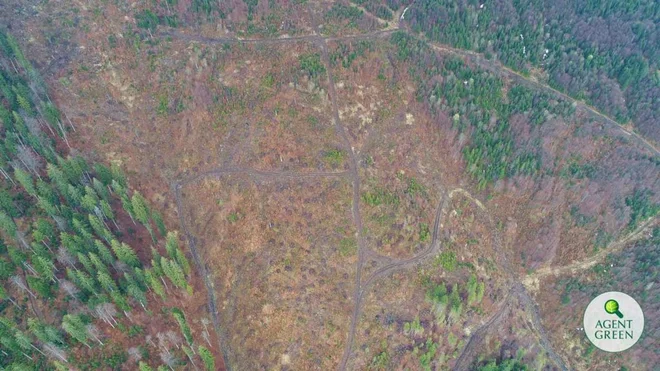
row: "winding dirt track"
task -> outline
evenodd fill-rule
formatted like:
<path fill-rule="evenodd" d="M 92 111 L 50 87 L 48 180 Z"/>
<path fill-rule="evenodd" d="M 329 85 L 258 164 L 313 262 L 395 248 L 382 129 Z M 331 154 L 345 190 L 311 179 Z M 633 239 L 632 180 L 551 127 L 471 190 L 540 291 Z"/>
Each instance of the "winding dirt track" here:
<path fill-rule="evenodd" d="M 609 248 L 583 262 L 576 262 L 568 266 L 542 269 L 521 280 L 513 270 L 501 243 L 497 229 L 490 214 L 481 202 L 462 189 L 455 189 L 450 192 L 443 191 L 443 195 L 436 211 L 432 241 L 427 248 L 412 258 L 392 261 L 377 270 L 363 282 L 362 271 L 366 256 L 376 254 L 367 249 L 364 243 L 360 205 L 360 191 L 359 162 L 346 131 L 340 120 L 337 99 L 327 46 L 328 41 L 368 40 L 386 36 L 397 31 L 405 32 L 416 38 L 424 40 L 437 52 L 458 55 L 473 60 L 482 68 L 506 75 L 531 86 L 557 95 L 604 119 L 607 123 L 615 125 L 656 154 L 660 153 L 655 146 L 636 133 L 629 131 L 614 120 L 592 107 L 546 85 L 528 78 L 496 62 L 487 60 L 476 53 L 430 42 L 399 25 L 390 29 L 355 35 L 332 37 L 321 37 L 318 31 L 312 35 L 285 37 L 270 39 L 209 38 L 177 32 L 159 32 L 160 36 L 173 37 L 184 41 L 211 44 L 276 44 L 305 41 L 317 44 L 321 50 L 326 70 L 335 128 L 349 154 L 350 171 L 336 172 L 301 172 L 269 171 L 232 167 L 220 168 L 205 172 L 174 182 L 173 187 L 181 227 L 186 237 L 197 268 L 205 283 L 209 296 L 208 307 L 213 319 L 215 329 L 219 336 L 220 345 L 227 369 L 231 367 L 228 357 L 230 350 L 223 346 L 229 342 L 219 322 L 213 285 L 209 278 L 208 271 L 200 257 L 195 238 L 186 225 L 181 191 L 182 187 L 210 177 L 219 177 L 229 174 L 245 174 L 252 177 L 277 180 L 294 179 L 310 179 L 326 177 L 349 177 L 352 182 L 352 214 L 355 225 L 358 244 L 355 291 L 353 296 L 354 306 L 346 344 L 340 365 L 340 370 L 345 370 L 351 355 L 356 328 L 364 295 L 376 281 L 397 271 L 413 267 L 436 255 L 440 250 L 438 239 L 441 220 L 446 213 L 449 199 L 460 193 L 475 203 L 481 212 L 489 221 L 497 258 L 507 275 L 509 291 L 506 297 L 500 303 L 497 310 L 486 323 L 472 333 L 466 345 L 458 358 L 454 368 L 458 370 L 468 369 L 481 343 L 493 325 L 498 324 L 509 310 L 511 299 L 515 295 L 526 308 L 531 317 L 532 325 L 539 338 L 539 342 L 554 363 L 562 370 L 568 369 L 563 359 L 554 351 L 543 327 L 538 309 L 525 287 L 546 275 L 570 272 L 594 264 L 611 252 Z M 631 235 L 625 236 L 611 245 L 618 250 L 640 236 L 656 218 L 645 223 Z"/>

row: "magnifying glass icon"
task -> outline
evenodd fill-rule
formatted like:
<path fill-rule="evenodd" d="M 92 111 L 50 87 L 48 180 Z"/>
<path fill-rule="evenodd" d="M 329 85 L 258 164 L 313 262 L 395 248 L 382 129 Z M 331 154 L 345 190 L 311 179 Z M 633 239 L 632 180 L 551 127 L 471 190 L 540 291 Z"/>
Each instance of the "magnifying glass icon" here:
<path fill-rule="evenodd" d="M 610 314 L 615 314 L 619 318 L 623 318 L 623 314 L 619 311 L 619 303 L 615 300 L 611 299 L 606 301 L 605 306 L 605 311 Z"/>

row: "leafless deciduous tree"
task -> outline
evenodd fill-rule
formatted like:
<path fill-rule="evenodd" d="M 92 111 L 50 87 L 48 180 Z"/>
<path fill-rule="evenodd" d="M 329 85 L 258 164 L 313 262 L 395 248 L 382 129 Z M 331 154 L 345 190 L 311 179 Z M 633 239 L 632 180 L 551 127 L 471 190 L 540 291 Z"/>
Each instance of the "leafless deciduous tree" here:
<path fill-rule="evenodd" d="M 71 282 L 67 280 L 63 279 L 61 280 L 60 281 L 60 287 L 65 294 L 72 298 L 76 298 L 77 294 L 79 293 L 79 289 Z"/>
<path fill-rule="evenodd" d="M 204 330 L 202 334 L 203 339 L 211 346 L 210 338 L 210 334 L 207 327 L 210 323 L 210 322 L 207 318 L 203 318 L 202 317 L 201 322 L 204 328 Z"/>
<path fill-rule="evenodd" d="M 63 218 L 59 216 L 55 215 L 53 216 L 51 216 L 55 222 L 57 226 L 60 231 L 66 231 L 68 227 L 67 221 Z"/>
<path fill-rule="evenodd" d="M 167 338 L 165 334 L 160 332 L 156 335 L 156 336 L 158 340 L 158 346 L 164 351 L 168 353 L 169 353 L 169 348 L 167 342 Z"/>
<path fill-rule="evenodd" d="M 67 363 L 66 352 L 62 349 L 51 343 L 47 343 L 43 345 L 43 349 L 46 354 L 50 357 L 64 362 Z"/>
<path fill-rule="evenodd" d="M 160 352 L 160 357 L 163 363 L 168 366 L 172 371 L 174 366 L 175 364 L 176 366 L 177 361 L 176 357 L 172 354 L 168 352 Z"/>
<path fill-rule="evenodd" d="M 132 347 L 128 349 L 129 359 L 134 362 L 136 362 L 136 363 L 142 359 L 142 354 L 139 348 L 137 347 Z"/>
<path fill-rule="evenodd" d="M 178 350 L 182 341 L 181 337 L 175 332 L 171 330 L 168 330 L 166 334 L 167 338 L 170 342 L 173 345 L 177 347 Z"/>
<path fill-rule="evenodd" d="M 88 324 L 86 327 L 87 332 L 88 336 L 89 336 L 95 340 L 102 346 L 105 344 L 100 340 L 101 334 L 98 328 L 93 324 Z"/>
<path fill-rule="evenodd" d="M 158 346 L 154 343 L 152 335 L 147 335 L 145 338 L 146 342 L 154 347 L 156 347 Z"/>
<path fill-rule="evenodd" d="M 94 314 L 97 318 L 101 319 L 108 324 L 114 328 L 117 323 L 117 321 L 113 318 L 117 315 L 117 311 L 115 305 L 111 303 L 104 303 L 97 305 L 94 309 Z"/>
<path fill-rule="evenodd" d="M 64 265 L 69 267 L 73 267 L 74 266 L 76 261 L 74 257 L 69 253 L 69 251 L 62 247 L 59 247 L 58 250 L 56 260 L 60 263 Z"/>
<path fill-rule="evenodd" d="M 37 298 L 36 297 L 29 289 L 22 276 L 18 275 L 13 275 L 15 276 L 10 277 L 11 284 L 15 287 L 21 291 L 26 292 L 32 296 L 33 298 Z"/>
<path fill-rule="evenodd" d="M 25 146 L 19 146 L 17 152 L 17 157 L 22 164 L 30 171 L 36 175 L 40 178 L 39 171 L 41 165 L 38 157 L 29 147 Z"/>

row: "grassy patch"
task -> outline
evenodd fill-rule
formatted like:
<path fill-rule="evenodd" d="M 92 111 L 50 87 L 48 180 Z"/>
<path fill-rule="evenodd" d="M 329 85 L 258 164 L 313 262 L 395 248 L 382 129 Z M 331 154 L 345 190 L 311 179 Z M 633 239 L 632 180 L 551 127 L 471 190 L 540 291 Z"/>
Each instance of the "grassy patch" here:
<path fill-rule="evenodd" d="M 447 271 L 451 272 L 455 270 L 457 266 L 457 258 L 455 253 L 451 251 L 446 251 L 439 254 L 436 258 L 434 262 L 436 266 L 440 266 Z"/>
<path fill-rule="evenodd" d="M 430 232 L 428 224 L 424 223 L 421 223 L 420 227 L 419 236 L 420 241 L 423 242 L 427 241 L 430 237 Z"/>
<path fill-rule="evenodd" d="M 240 214 L 237 212 L 231 212 L 227 218 L 227 221 L 232 224 L 236 222 L 240 219 Z"/>
<path fill-rule="evenodd" d="M 357 251 L 357 242 L 355 238 L 351 237 L 346 237 L 348 238 L 343 238 L 340 242 L 339 247 L 339 251 L 342 256 L 349 256 L 354 255 Z"/>
<path fill-rule="evenodd" d="M 308 54 L 304 54 L 299 56 L 300 68 L 308 74 L 310 78 L 316 78 L 326 73 L 326 69 L 321 60 L 320 54 L 316 53 L 310 53 Z"/>
<path fill-rule="evenodd" d="M 378 206 L 383 204 L 390 205 L 398 206 L 400 201 L 398 195 L 383 188 L 377 187 L 374 190 L 374 191 L 362 193 L 362 199 L 367 205 L 372 206 Z"/>
<path fill-rule="evenodd" d="M 345 155 L 343 151 L 337 149 L 333 149 L 326 152 L 324 156 L 324 160 L 330 165 L 333 167 L 337 167 L 343 163 Z"/>

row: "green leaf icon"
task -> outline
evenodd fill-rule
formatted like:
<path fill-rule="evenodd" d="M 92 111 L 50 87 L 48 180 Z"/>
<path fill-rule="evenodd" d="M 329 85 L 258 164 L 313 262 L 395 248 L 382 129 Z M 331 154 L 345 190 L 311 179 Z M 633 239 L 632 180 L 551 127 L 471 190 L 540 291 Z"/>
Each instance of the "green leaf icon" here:
<path fill-rule="evenodd" d="M 615 300 L 611 299 L 606 301 L 605 306 L 605 311 L 610 314 L 614 314 L 618 316 L 616 317 L 623 318 L 623 314 L 619 311 L 619 303 Z"/>

